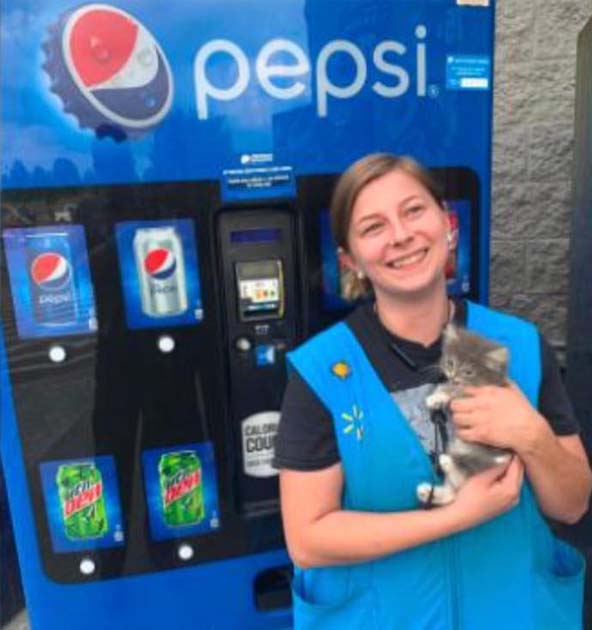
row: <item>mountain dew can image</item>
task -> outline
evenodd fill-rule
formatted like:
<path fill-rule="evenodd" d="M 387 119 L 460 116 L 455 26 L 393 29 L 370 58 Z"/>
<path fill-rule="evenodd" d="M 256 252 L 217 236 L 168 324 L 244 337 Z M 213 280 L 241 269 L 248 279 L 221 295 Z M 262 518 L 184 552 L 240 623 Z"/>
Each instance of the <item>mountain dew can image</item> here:
<path fill-rule="evenodd" d="M 205 509 L 203 497 L 202 470 L 200 459 L 194 451 L 178 451 L 180 452 L 165 453 L 160 458 L 158 467 L 164 520 L 167 526 L 173 527 L 193 525 L 203 520 L 205 515 Z"/>
<path fill-rule="evenodd" d="M 60 465 L 56 477 L 66 536 L 72 540 L 83 540 L 101 537 L 108 533 L 108 524 L 103 491 L 103 484 L 100 470 L 92 463 Z"/>

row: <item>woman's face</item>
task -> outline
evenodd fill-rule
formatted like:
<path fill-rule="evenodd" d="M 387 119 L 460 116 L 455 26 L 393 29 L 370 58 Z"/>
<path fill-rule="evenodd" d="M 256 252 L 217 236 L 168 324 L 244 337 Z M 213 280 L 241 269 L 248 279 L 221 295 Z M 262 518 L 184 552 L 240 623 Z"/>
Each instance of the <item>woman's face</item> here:
<path fill-rule="evenodd" d="M 371 182 L 360 191 L 353 208 L 348 234 L 349 252 L 342 254 L 344 262 L 356 271 L 362 271 L 372 284 L 377 299 L 384 295 L 410 296 L 441 289 L 445 281 L 444 272 L 448 251 L 447 233 L 450 227 L 447 215 L 423 185 L 412 176 L 401 170 L 395 170 Z"/>

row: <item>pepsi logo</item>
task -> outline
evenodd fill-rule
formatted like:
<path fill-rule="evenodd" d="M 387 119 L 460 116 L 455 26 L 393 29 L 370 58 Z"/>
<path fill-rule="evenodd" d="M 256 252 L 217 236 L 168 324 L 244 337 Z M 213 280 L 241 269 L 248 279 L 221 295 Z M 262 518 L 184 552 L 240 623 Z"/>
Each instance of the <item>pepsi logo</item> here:
<path fill-rule="evenodd" d="M 176 259 L 172 251 L 165 248 L 157 248 L 148 252 L 144 259 L 144 269 L 151 278 L 158 280 L 166 280 L 174 274 L 176 269 Z"/>
<path fill-rule="evenodd" d="M 48 60 L 44 67 L 53 79 L 52 90 L 61 97 L 66 111 L 77 116 L 81 125 L 94 127 L 96 131 L 109 135 L 108 130 L 117 131 L 125 137 L 140 135 L 160 122 L 170 109 L 173 95 L 173 78 L 167 59 L 155 38 L 138 20 L 122 10 L 103 4 L 87 4 L 63 17 L 57 36 L 45 44 Z"/>
<path fill-rule="evenodd" d="M 70 278 L 70 265 L 66 258 L 60 254 L 55 252 L 46 252 L 39 255 L 32 261 L 30 269 L 31 276 L 34 282 L 41 288 L 51 290 L 60 290 L 67 284 Z"/>

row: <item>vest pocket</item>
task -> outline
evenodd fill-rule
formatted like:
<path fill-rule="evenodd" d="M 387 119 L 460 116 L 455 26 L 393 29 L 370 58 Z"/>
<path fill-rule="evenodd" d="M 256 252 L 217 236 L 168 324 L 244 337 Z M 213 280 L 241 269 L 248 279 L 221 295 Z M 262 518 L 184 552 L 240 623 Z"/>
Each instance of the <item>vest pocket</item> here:
<path fill-rule="evenodd" d="M 582 630 L 583 589 L 584 585 L 585 561 L 579 551 L 563 541 L 555 538 L 552 549 L 552 560 L 548 570 L 538 570 L 534 576 L 534 605 L 537 619 L 536 630 Z"/>
<path fill-rule="evenodd" d="M 373 628 L 373 611 L 371 591 L 350 589 L 350 568 L 346 567 L 340 568 L 310 569 L 304 573 L 312 572 L 312 575 L 297 573 L 294 578 L 292 585 L 294 624 L 294 630 L 355 630 Z M 320 588 L 324 591 L 321 598 L 315 592 L 314 583 L 318 576 L 323 584 Z M 330 594 L 326 587 L 330 581 L 336 586 L 334 592 Z M 328 576 L 334 572 L 337 579 L 333 580 Z"/>

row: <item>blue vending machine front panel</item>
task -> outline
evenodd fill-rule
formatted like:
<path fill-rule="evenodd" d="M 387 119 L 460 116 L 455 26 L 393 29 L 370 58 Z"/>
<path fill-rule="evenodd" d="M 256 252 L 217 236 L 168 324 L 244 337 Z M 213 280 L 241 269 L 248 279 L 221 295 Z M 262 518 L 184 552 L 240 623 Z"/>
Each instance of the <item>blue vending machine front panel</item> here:
<path fill-rule="evenodd" d="M 64 0 L 30 0 L 1 7 L 2 146 L 1 241 L 2 320 L 0 445 L 29 615 L 35 629 L 88 628 L 290 628 L 289 567 L 279 520 L 277 471 L 270 465 L 283 387 L 285 351 L 347 312 L 337 281 L 339 268 L 326 214 L 336 176 L 357 158 L 377 150 L 410 155 L 432 169 L 442 183 L 459 245 L 447 268 L 450 292 L 487 300 L 494 3 L 453 0 L 177 0 L 166 7 L 154 1 L 81 4 Z"/>

